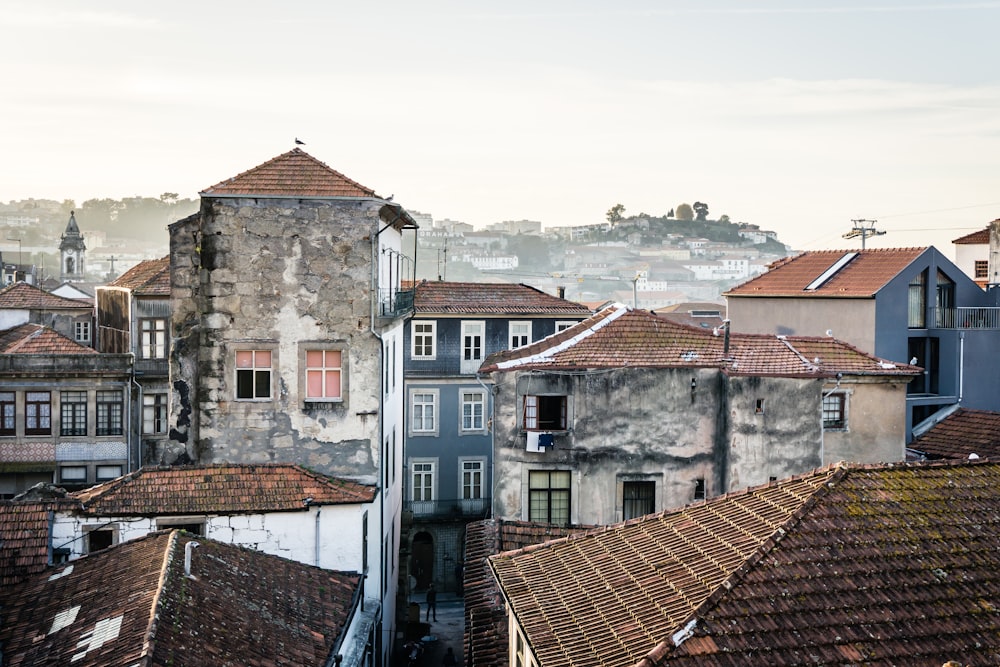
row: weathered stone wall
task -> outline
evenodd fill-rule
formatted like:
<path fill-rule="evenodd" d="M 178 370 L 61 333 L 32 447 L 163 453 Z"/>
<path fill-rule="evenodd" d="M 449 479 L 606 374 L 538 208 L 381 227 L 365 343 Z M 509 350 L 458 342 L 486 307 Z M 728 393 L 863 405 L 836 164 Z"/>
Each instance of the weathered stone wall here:
<path fill-rule="evenodd" d="M 375 481 L 378 471 L 381 350 L 379 341 L 371 333 L 372 238 L 379 228 L 378 206 L 366 201 L 231 198 L 203 199 L 200 214 L 171 226 L 172 317 L 172 450 L 163 453 L 168 462 L 183 452 L 196 462 L 296 462 L 327 473 Z M 344 347 L 344 401 L 307 404 L 304 400 L 303 344 L 333 344 Z M 272 349 L 272 400 L 235 401 L 235 349 Z"/>
<path fill-rule="evenodd" d="M 711 369 L 620 369 L 582 374 L 494 373 L 493 378 L 496 383 L 494 461 L 494 517 L 508 519 L 527 519 L 528 470 L 536 469 L 573 469 L 572 514 L 573 523 L 602 524 L 617 521 L 616 512 L 619 474 L 659 476 L 662 481 L 661 508 L 675 507 L 694 500 L 695 479 L 704 479 L 708 496 L 724 492 L 720 465 L 720 424 L 724 425 L 720 373 Z M 563 393 L 570 396 L 568 410 L 569 432 L 556 435 L 554 450 L 540 453 L 528 452 L 519 421 L 523 395 Z"/>
<path fill-rule="evenodd" d="M 745 376 L 727 377 L 727 409 L 729 428 L 728 482 L 726 492 L 767 483 L 771 477 L 778 479 L 807 472 L 823 464 L 822 454 L 821 399 L 822 380 Z"/>
<path fill-rule="evenodd" d="M 905 460 L 906 426 L 906 383 L 904 378 L 897 382 L 866 381 L 862 378 L 851 378 L 851 382 L 844 382 L 838 387 L 830 382 L 823 387 L 824 393 L 836 390 L 848 393 L 847 410 L 847 428 L 843 430 L 827 430 L 824 434 L 824 463 L 828 464 L 843 461 L 866 463 L 895 462 Z"/>

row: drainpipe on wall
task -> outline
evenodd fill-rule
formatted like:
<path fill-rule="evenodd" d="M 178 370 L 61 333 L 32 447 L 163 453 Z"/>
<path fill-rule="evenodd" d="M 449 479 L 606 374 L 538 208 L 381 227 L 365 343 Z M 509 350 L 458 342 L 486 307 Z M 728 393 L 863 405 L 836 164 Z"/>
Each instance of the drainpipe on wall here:
<path fill-rule="evenodd" d="M 960 334 L 959 357 L 959 382 L 958 401 L 961 405 L 964 395 L 964 353 L 965 331 L 961 331 Z"/>
<path fill-rule="evenodd" d="M 321 507 L 316 507 L 315 520 L 315 563 L 316 567 L 321 567 Z"/>
<path fill-rule="evenodd" d="M 821 393 L 821 402 L 820 406 L 821 426 L 820 451 L 821 458 L 820 462 L 821 466 L 825 464 L 825 427 L 822 422 L 823 402 L 826 398 L 839 390 L 842 377 L 842 373 L 838 372 L 836 376 L 836 386 L 828 392 L 824 393 Z"/>

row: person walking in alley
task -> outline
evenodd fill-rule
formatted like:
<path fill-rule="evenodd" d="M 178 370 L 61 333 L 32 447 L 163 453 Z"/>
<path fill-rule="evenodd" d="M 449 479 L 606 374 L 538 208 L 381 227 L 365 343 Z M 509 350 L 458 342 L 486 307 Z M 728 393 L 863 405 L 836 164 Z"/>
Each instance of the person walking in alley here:
<path fill-rule="evenodd" d="M 430 583 L 426 594 L 427 611 L 426 609 L 426 618 L 425 622 L 429 622 L 433 613 L 433 620 L 436 621 L 436 601 L 437 593 L 433 583 Z"/>

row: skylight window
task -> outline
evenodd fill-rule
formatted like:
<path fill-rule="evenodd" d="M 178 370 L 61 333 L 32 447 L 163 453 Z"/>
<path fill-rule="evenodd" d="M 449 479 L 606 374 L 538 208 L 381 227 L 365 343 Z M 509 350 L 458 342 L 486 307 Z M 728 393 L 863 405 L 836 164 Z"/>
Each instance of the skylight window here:
<path fill-rule="evenodd" d="M 856 252 L 849 252 L 844 255 L 828 269 L 805 288 L 806 291 L 813 291 L 819 288 L 828 281 L 850 262 L 860 254 Z"/>

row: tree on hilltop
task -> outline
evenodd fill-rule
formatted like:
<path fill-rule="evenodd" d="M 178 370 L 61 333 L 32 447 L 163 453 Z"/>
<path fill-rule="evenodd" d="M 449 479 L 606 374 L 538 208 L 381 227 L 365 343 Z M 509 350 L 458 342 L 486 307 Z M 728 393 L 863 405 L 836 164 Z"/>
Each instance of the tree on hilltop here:
<path fill-rule="evenodd" d="M 692 221 L 694 218 L 694 211 L 690 205 L 686 203 L 682 203 L 676 207 L 675 215 L 676 219 L 686 221 Z"/>
<path fill-rule="evenodd" d="M 709 212 L 709 208 L 707 204 L 702 202 L 696 202 L 693 206 L 693 210 L 696 216 L 696 220 L 701 222 L 706 221 Z"/>
<path fill-rule="evenodd" d="M 618 203 L 608 210 L 606 216 L 608 221 L 613 228 L 622 218 L 622 215 L 625 210 L 624 204 Z"/>

